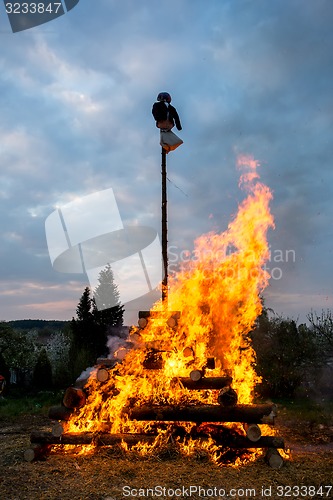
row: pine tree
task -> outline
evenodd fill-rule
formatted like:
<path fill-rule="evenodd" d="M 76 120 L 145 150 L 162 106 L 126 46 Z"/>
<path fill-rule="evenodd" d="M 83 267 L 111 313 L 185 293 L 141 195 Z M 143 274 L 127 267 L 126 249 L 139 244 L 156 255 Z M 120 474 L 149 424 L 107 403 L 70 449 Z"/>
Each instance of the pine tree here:
<path fill-rule="evenodd" d="M 99 284 L 94 290 L 93 309 L 93 313 L 96 323 L 102 327 L 107 335 L 109 327 L 117 327 L 123 325 L 124 306 L 120 304 L 120 298 L 118 289 L 115 283 L 113 273 L 110 264 L 107 264 L 104 270 L 100 272 L 98 280 Z"/>
<path fill-rule="evenodd" d="M 85 368 L 94 364 L 97 358 L 105 348 L 106 342 L 105 336 L 100 334 L 100 328 L 95 324 L 92 309 L 93 303 L 90 294 L 90 289 L 86 286 L 76 309 L 76 318 L 73 318 L 70 325 L 71 339 L 71 343 L 69 351 L 69 356 L 73 377 L 77 377 Z"/>
<path fill-rule="evenodd" d="M 81 297 L 78 305 L 76 309 L 76 313 L 78 321 L 83 321 L 88 322 L 92 320 L 92 315 L 91 311 L 92 305 L 92 300 L 90 296 L 90 291 L 89 287 L 86 287 Z"/>
<path fill-rule="evenodd" d="M 110 265 L 107 265 L 105 269 L 101 271 L 98 279 L 99 283 L 94 292 L 94 298 L 91 298 L 89 287 L 86 287 L 81 297 L 76 310 L 76 318 L 73 318 L 70 327 L 72 337 L 69 355 L 71 365 L 73 373 L 73 377 L 77 377 L 84 369 L 95 364 L 98 357 L 106 354 L 107 335 L 110 327 L 118 326 L 122 326 L 123 322 L 124 307 L 120 305 L 119 294 L 117 287 L 114 282 L 113 275 Z M 99 305 L 100 309 L 96 306 Z"/>
<path fill-rule="evenodd" d="M 76 319 L 73 318 L 71 323 L 72 339 L 72 347 L 77 348 L 83 347 L 89 350 L 93 351 L 94 341 L 94 320 L 92 312 L 92 300 L 90 296 L 90 291 L 89 287 L 86 287 L 81 297 L 76 310 Z"/>

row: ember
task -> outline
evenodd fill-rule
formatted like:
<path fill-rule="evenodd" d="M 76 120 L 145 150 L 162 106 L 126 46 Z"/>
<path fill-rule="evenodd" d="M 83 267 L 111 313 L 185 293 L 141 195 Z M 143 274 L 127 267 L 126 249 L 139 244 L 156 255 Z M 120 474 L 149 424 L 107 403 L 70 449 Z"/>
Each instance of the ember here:
<path fill-rule="evenodd" d="M 217 462 L 238 464 L 250 459 L 249 450 L 269 448 L 268 459 L 273 467 L 281 467 L 277 448 L 285 448 L 282 438 L 266 435 L 265 423 L 273 424 L 277 408 L 272 404 L 253 404 L 254 387 L 260 380 L 254 369 L 255 355 L 248 336 L 262 307 L 259 295 L 268 284 L 269 276 L 263 265 L 269 258 L 269 248 L 266 237 L 268 229 L 274 226 L 269 206 L 272 195 L 268 187 L 260 182 L 257 172 L 258 163 L 253 158 L 239 157 L 237 163 L 242 172 L 239 185 L 248 193 L 246 199 L 242 202 L 234 219 L 223 234 L 211 232 L 200 237 L 195 241 L 195 255 L 200 255 L 199 259 L 187 261 L 179 272 L 169 279 L 168 305 L 161 301 L 150 311 L 141 311 L 137 328 L 132 329 L 129 340 L 132 348 L 123 351 L 115 367 L 101 360 L 84 387 L 69 388 L 66 393 L 63 407 L 50 409 L 50 418 L 63 421 L 63 433 L 32 433 L 31 442 L 45 448 L 58 444 L 93 444 L 97 446 L 123 444 L 143 453 L 172 441 L 182 453 L 187 454 L 194 450 L 203 449 Z"/>

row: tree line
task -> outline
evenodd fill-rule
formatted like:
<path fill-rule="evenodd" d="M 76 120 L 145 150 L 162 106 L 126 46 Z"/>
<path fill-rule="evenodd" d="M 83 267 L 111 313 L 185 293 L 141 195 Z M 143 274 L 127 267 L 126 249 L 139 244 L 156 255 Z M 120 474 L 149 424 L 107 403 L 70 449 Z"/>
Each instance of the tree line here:
<path fill-rule="evenodd" d="M 36 320 L 37 327 L 27 330 L 21 329 L 27 326 L 27 319 L 19 323 L 20 328 L 12 327 L 18 322 L 0 322 L 0 373 L 9 381 L 33 390 L 49 390 L 55 388 L 64 388 L 74 382 L 83 370 L 94 365 L 98 356 L 107 356 L 107 337 L 112 333 L 112 329 L 123 325 L 124 306 L 120 304 L 118 289 L 114 282 L 111 266 L 107 265 L 99 274 L 98 284 L 92 295 L 89 287 L 85 288 L 76 309 L 76 315 L 70 322 L 62 323 L 62 328 L 58 328 L 58 322 L 49 323 Z M 111 296 L 115 307 L 103 309 L 103 299 L 110 300 Z M 96 305 L 96 296 L 99 300 L 99 310 Z"/>
<path fill-rule="evenodd" d="M 92 295 L 89 287 L 85 288 L 76 308 L 76 316 L 61 329 L 49 329 L 45 327 L 28 331 L 13 328 L 10 323 L 0 323 L 0 374 L 10 381 L 10 371 L 16 373 L 18 383 L 37 390 L 68 387 L 86 368 L 95 365 L 97 358 L 108 354 L 106 346 L 108 336 L 113 334 L 113 328 L 123 325 L 124 307 L 120 304 L 118 290 L 114 283 L 111 269 L 109 265 L 100 273 L 98 286 Z M 295 320 L 275 315 L 270 309 L 263 307 L 262 314 L 258 317 L 254 328 L 248 335 L 256 353 L 255 369 L 262 378 L 262 382 L 257 388 L 259 397 L 290 398 L 300 395 L 311 397 L 333 395 L 333 313 L 329 310 L 324 310 L 319 314 L 312 311 L 307 316 L 308 324 L 298 324 Z M 115 298 L 117 306 L 111 308 L 97 309 L 95 297 L 99 293 L 99 301 L 110 294 Z M 40 336 L 44 341 L 40 343 Z"/>
<path fill-rule="evenodd" d="M 270 314 L 270 310 L 264 307 L 262 313 L 258 318 L 254 329 L 249 335 L 256 354 L 256 371 L 262 378 L 262 382 L 258 388 L 260 395 L 276 398 L 291 398 L 298 394 L 309 397 L 328 396 L 333 394 L 333 316 L 331 310 L 324 310 L 319 314 L 312 311 L 307 315 L 308 324 L 297 324 L 294 320 Z"/>

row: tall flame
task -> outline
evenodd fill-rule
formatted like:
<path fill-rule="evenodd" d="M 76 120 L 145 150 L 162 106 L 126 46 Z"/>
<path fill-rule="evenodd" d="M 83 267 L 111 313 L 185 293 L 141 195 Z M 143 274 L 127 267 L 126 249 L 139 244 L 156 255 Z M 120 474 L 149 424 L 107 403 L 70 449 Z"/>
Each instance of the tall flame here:
<path fill-rule="evenodd" d="M 269 207 L 272 195 L 268 187 L 261 183 L 257 172 L 258 162 L 251 157 L 239 156 L 236 164 L 241 171 L 239 186 L 246 192 L 246 197 L 239 207 L 235 217 L 224 233 L 210 232 L 197 238 L 194 245 L 193 259 L 189 259 L 176 274 L 169 279 L 168 309 L 160 301 L 154 305 L 147 326 L 142 330 L 138 328 L 131 333 L 134 347 L 128 351 L 123 360 L 111 371 L 109 381 L 101 383 L 91 376 L 86 387 L 89 393 L 87 403 L 70 421 L 68 431 L 98 431 L 106 421 L 109 425 L 110 432 L 141 432 L 147 430 L 147 424 L 129 420 L 123 410 L 127 405 L 138 406 L 149 403 L 216 403 L 216 391 L 191 391 L 171 382 L 176 377 L 188 377 L 191 370 L 200 370 L 207 365 L 207 358 L 214 357 L 216 361 L 215 367 L 207 367 L 205 372 L 210 376 L 232 375 L 234 388 L 238 395 L 238 403 L 252 403 L 254 385 L 260 381 L 254 370 L 255 354 L 247 336 L 262 308 L 260 294 L 268 284 L 269 275 L 263 266 L 269 258 L 269 247 L 266 237 L 268 229 L 275 227 Z M 148 348 L 154 348 L 159 350 L 163 365 L 160 370 L 148 370 L 143 367 Z M 177 326 L 167 324 L 171 311 L 181 311 Z"/>

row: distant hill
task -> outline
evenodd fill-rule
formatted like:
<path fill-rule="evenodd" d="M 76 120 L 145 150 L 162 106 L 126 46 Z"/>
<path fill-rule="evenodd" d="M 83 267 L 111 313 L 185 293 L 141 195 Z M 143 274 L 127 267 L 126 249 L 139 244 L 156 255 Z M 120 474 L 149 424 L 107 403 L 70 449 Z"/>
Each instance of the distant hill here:
<path fill-rule="evenodd" d="M 53 330 L 58 330 L 62 329 L 62 328 L 71 321 L 49 320 L 37 320 L 25 319 L 23 320 L 15 320 L 6 322 L 13 328 L 16 329 L 28 330 L 37 329 L 42 329 L 47 328 Z"/>

